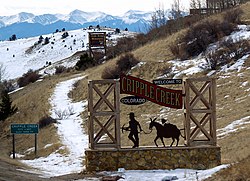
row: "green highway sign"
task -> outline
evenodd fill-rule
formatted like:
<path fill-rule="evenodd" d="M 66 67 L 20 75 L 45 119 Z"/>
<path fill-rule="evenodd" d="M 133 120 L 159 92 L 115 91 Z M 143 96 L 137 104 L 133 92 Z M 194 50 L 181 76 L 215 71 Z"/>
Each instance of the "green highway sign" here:
<path fill-rule="evenodd" d="M 11 133 L 14 134 L 38 134 L 39 130 L 39 125 L 37 124 L 11 124 Z"/>

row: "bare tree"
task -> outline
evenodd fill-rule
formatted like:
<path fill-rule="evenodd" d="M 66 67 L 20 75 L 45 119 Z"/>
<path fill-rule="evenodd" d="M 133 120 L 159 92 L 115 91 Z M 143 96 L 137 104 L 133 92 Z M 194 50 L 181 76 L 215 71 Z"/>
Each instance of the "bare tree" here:
<path fill-rule="evenodd" d="M 155 10 L 156 11 L 152 13 L 151 18 L 150 29 L 158 28 L 162 26 L 166 25 L 167 21 L 167 18 L 166 13 L 164 9 L 164 6 L 163 5 L 159 5 L 159 8 Z"/>
<path fill-rule="evenodd" d="M 197 6 L 197 1 L 195 0 L 190 0 L 190 9 L 198 9 Z"/>
<path fill-rule="evenodd" d="M 150 28 L 151 30 L 157 28 L 158 28 L 158 20 L 157 15 L 154 11 L 151 16 L 150 26 L 149 30 Z"/>
<path fill-rule="evenodd" d="M 206 8 L 207 6 L 207 0 L 196 0 L 200 3 L 197 4 L 199 4 L 199 8 Z"/>
<path fill-rule="evenodd" d="M 180 0 L 174 0 L 173 4 L 172 5 L 170 13 L 171 15 L 171 19 L 177 19 L 181 17 L 180 2 Z"/>
<path fill-rule="evenodd" d="M 170 14 L 169 19 L 173 19 L 173 20 L 181 18 L 184 15 L 181 13 L 185 11 L 185 8 L 181 2 L 181 0 L 174 0 L 172 5 L 171 6 Z M 191 4 L 192 6 L 190 7 L 195 6 L 196 6 L 196 4 L 197 0 L 190 0 L 192 1 Z"/>
<path fill-rule="evenodd" d="M 205 0 L 191 0 L 190 3 L 190 8 L 193 9 L 197 9 L 206 8 L 207 6 L 207 2 L 209 1 Z"/>

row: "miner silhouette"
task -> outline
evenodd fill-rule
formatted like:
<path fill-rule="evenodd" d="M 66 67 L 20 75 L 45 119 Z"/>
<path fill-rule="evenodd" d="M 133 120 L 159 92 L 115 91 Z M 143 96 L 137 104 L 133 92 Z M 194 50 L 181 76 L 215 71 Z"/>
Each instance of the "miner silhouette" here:
<path fill-rule="evenodd" d="M 139 143 L 138 128 L 139 128 L 141 133 L 142 129 L 139 123 L 135 118 L 135 114 L 132 112 L 130 112 L 129 115 L 129 120 L 130 118 L 129 125 L 125 130 L 131 131 L 130 132 L 128 136 L 128 137 L 134 144 L 133 148 L 138 147 L 139 147 Z"/>

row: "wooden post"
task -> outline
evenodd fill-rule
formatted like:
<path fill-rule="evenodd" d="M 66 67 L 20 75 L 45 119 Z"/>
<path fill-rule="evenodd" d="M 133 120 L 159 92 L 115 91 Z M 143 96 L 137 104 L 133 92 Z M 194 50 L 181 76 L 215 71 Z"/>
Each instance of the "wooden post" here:
<path fill-rule="evenodd" d="M 12 134 L 13 140 L 13 159 L 15 159 L 15 134 Z"/>
<path fill-rule="evenodd" d="M 216 81 L 214 77 L 212 80 L 212 84 L 211 91 L 212 92 L 211 97 L 212 101 L 213 99 L 212 104 L 212 123 L 213 121 L 212 126 L 212 133 L 214 140 L 215 144 L 214 142 L 215 146 L 217 143 L 216 126 L 216 118 L 217 120 L 216 115 Z"/>
<path fill-rule="evenodd" d="M 35 134 L 35 157 L 37 157 L 37 134 Z"/>
<path fill-rule="evenodd" d="M 93 82 L 91 81 L 89 81 L 88 86 L 88 92 L 89 90 L 88 97 L 88 105 L 89 113 L 88 111 L 89 116 L 88 114 L 89 118 L 88 125 L 89 142 L 89 146 L 92 150 L 94 148 L 94 144 L 93 146 L 94 140 L 93 135 L 92 133 L 94 132 L 93 121 L 93 114 L 92 116 L 93 112 Z"/>
<path fill-rule="evenodd" d="M 188 84 L 188 80 L 186 80 L 184 86 L 185 84 L 185 110 L 186 108 L 185 112 L 186 111 L 185 115 L 186 113 L 185 122 L 186 120 L 185 128 L 186 138 L 186 142 L 187 146 L 190 146 L 190 141 L 189 143 L 190 137 L 190 104 L 189 106 L 190 98 L 190 93 Z"/>
<path fill-rule="evenodd" d="M 116 114 L 115 125 L 116 131 L 115 131 L 117 143 L 117 149 L 120 149 L 121 147 L 120 129 L 120 84 L 118 80 L 115 83 L 114 99 L 115 103 Z"/>

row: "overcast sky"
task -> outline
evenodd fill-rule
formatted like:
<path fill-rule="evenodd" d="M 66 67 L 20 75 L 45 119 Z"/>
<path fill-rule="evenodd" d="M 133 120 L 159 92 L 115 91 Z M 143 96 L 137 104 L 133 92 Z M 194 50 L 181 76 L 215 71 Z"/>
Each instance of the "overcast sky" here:
<path fill-rule="evenodd" d="M 121 15 L 130 10 L 153 11 L 162 6 L 166 9 L 170 8 L 174 0 L 0 0 L 0 16 L 7 16 L 15 14 L 22 12 L 27 12 L 32 13 L 37 15 L 49 13 L 56 14 L 56 13 L 67 14 L 72 11 L 76 9 L 82 10 L 87 12 L 100 11 L 113 15 Z M 188 9 L 189 0 L 180 0 L 182 7 Z"/>

